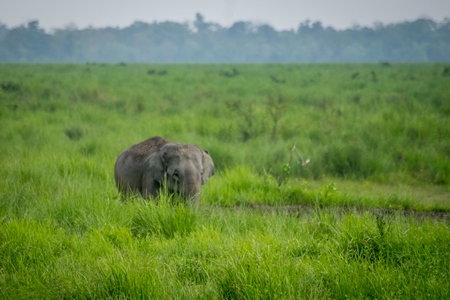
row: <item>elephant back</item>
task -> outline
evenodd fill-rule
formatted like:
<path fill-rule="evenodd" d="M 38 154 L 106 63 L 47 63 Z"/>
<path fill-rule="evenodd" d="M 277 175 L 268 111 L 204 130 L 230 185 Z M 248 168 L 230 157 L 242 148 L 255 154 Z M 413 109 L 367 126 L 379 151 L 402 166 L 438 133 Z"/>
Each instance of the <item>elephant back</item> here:
<path fill-rule="evenodd" d="M 124 152 L 129 156 L 132 156 L 134 160 L 143 161 L 153 154 L 155 153 L 165 145 L 171 142 L 159 136 L 155 136 L 139 143 L 133 145 Z"/>

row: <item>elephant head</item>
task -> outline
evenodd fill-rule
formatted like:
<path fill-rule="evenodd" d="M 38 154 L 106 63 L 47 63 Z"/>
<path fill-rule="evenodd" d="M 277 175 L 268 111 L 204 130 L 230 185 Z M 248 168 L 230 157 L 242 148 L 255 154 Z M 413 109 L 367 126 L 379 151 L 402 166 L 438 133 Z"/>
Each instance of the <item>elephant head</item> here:
<path fill-rule="evenodd" d="M 142 194 L 144 198 L 149 196 L 156 197 L 161 187 L 166 184 L 169 191 L 180 194 L 183 198 L 192 199 L 198 204 L 200 190 L 200 186 L 206 183 L 207 179 L 214 174 L 214 164 L 208 152 L 194 145 L 188 144 L 168 143 L 162 147 L 145 161 L 142 185 Z"/>
<path fill-rule="evenodd" d="M 114 169 L 114 176 L 116 184 L 123 196 L 140 193 L 144 198 L 156 197 L 163 186 L 167 187 L 170 192 L 178 193 L 186 199 L 192 199 L 195 205 L 198 206 L 200 188 L 214 173 L 214 164 L 208 152 L 194 145 L 174 143 L 159 136 L 155 136 L 139 143 L 133 145 L 121 153 L 117 158 Z"/>

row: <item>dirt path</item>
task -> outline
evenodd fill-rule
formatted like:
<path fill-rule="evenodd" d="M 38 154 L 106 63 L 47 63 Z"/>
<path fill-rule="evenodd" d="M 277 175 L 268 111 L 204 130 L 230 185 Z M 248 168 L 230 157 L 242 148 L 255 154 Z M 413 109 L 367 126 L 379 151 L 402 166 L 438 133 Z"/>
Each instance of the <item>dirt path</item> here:
<path fill-rule="evenodd" d="M 318 209 L 322 211 L 336 211 L 341 213 L 354 212 L 361 213 L 370 212 L 376 215 L 392 216 L 397 215 L 410 216 L 419 219 L 427 219 L 442 220 L 450 222 L 450 211 L 425 211 L 405 210 L 386 208 L 359 207 L 339 206 L 327 206 L 318 208 L 313 205 L 306 205 L 302 204 L 296 205 L 288 205 L 276 206 L 257 204 L 253 204 L 248 206 L 235 206 L 234 209 L 244 209 L 244 208 L 262 211 L 263 212 L 274 212 L 272 213 L 285 212 L 300 216 L 304 214 L 309 214 L 314 213 Z"/>

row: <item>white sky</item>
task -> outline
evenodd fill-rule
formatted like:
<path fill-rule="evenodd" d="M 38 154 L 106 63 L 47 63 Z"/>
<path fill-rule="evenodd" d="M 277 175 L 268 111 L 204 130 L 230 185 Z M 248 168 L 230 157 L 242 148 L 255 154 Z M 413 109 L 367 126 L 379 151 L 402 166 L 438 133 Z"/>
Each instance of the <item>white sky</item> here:
<path fill-rule="evenodd" d="M 307 20 L 320 21 L 326 26 L 332 26 L 338 29 L 348 28 L 355 25 L 370 26 L 379 21 L 384 24 L 415 20 L 419 18 L 430 18 L 438 22 L 450 17 L 450 0 L 66 0 L 0 0 L 0 23 L 5 24 L 11 28 L 28 22 L 32 20 L 38 20 L 41 27 L 47 29 L 63 28 L 69 25 L 74 25 L 81 29 L 89 26 L 99 27 L 112 26 L 125 27 L 136 21 L 148 22 L 159 21 L 193 22 L 196 12 L 201 13 L 207 22 L 215 22 L 227 27 L 237 21 L 246 21 L 269 24 L 278 30 L 287 29 L 296 29 L 300 23 Z"/>

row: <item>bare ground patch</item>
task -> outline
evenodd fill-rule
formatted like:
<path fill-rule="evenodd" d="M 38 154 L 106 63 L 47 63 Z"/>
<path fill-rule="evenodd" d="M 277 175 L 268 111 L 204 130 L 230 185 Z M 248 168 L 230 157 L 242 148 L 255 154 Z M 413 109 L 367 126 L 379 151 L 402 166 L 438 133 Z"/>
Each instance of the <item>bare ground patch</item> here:
<path fill-rule="evenodd" d="M 299 204 L 293 205 L 283 205 L 277 206 L 261 204 L 242 205 L 230 207 L 230 209 L 237 209 L 235 210 L 248 209 L 268 213 L 286 213 L 300 217 L 307 214 L 312 214 L 319 211 L 330 211 L 341 213 L 347 213 L 351 212 L 360 213 L 369 212 L 375 215 L 391 216 L 398 215 L 408 217 L 413 217 L 419 220 L 432 219 L 450 222 L 450 211 L 420 211 L 409 209 L 405 210 L 389 208 L 355 207 L 357 206 L 326 206 L 320 207 L 312 205 Z"/>

